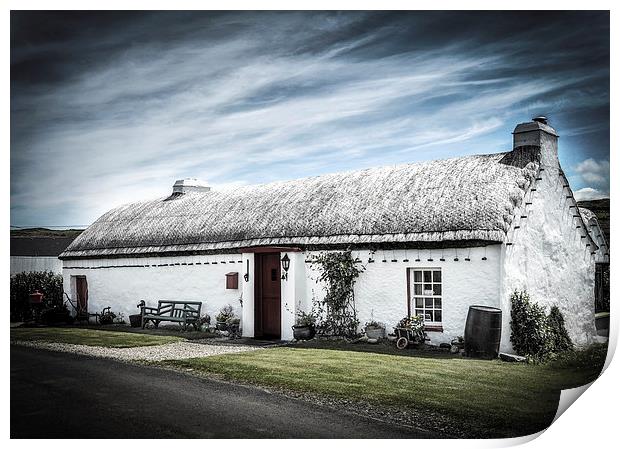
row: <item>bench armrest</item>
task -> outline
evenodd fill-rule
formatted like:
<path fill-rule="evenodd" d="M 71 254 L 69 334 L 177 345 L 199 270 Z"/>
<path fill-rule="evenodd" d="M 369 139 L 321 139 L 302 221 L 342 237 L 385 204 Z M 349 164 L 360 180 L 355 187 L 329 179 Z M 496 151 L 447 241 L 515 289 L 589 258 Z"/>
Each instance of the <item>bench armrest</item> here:
<path fill-rule="evenodd" d="M 142 313 L 145 314 L 158 314 L 158 308 L 150 307 L 143 307 L 142 309 Z"/>

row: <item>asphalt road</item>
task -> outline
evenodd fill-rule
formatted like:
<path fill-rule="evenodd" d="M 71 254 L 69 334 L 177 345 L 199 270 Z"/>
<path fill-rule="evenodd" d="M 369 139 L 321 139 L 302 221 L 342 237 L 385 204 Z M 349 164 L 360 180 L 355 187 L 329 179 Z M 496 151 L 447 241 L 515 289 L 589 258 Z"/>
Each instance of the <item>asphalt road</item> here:
<path fill-rule="evenodd" d="M 126 364 L 114 361 L 15 346 L 11 346 L 11 418 L 11 438 L 429 438 L 435 435 L 290 398 L 258 388 L 199 378 L 162 369 Z"/>

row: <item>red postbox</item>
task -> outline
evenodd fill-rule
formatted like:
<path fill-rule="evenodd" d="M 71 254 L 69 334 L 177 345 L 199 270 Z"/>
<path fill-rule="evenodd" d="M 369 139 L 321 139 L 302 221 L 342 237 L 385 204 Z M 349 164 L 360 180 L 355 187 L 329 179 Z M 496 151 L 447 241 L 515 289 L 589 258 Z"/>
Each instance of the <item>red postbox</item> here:
<path fill-rule="evenodd" d="M 42 293 L 37 290 L 34 291 L 34 292 L 29 295 L 30 303 L 33 304 L 41 304 L 43 300 L 44 296 Z"/>

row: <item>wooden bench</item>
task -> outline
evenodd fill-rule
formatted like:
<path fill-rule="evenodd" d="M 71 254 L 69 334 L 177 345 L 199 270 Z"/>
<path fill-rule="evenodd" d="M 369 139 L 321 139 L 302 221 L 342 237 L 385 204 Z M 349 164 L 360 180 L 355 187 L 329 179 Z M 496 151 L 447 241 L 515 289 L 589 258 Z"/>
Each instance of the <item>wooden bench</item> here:
<path fill-rule="evenodd" d="M 198 323 L 200 316 L 202 302 L 194 301 L 175 301 L 159 300 L 157 308 L 149 307 L 145 305 L 141 305 L 141 325 L 143 329 L 150 320 L 157 329 L 161 321 L 174 322 L 179 323 L 185 330 L 189 324 L 193 325 L 195 329 L 198 329 Z"/>

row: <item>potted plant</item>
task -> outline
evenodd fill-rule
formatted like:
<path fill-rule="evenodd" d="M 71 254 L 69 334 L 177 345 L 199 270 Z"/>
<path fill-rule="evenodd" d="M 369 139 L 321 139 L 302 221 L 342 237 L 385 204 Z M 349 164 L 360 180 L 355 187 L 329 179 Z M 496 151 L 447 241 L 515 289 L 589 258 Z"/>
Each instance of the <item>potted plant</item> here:
<path fill-rule="evenodd" d="M 197 325 L 199 329 L 203 332 L 207 332 L 211 323 L 211 318 L 209 314 L 203 314 L 198 320 Z"/>
<path fill-rule="evenodd" d="M 451 343 L 450 352 L 454 354 L 461 352 L 464 348 L 464 340 L 463 336 L 459 336 L 455 338 L 451 341 Z"/>
<path fill-rule="evenodd" d="M 235 314 L 231 305 L 227 305 L 222 307 L 219 312 L 216 316 L 216 326 L 218 330 L 223 331 L 228 331 L 228 321 L 235 318 Z"/>
<path fill-rule="evenodd" d="M 296 315 L 295 325 L 292 326 L 294 338 L 298 340 L 309 340 L 314 338 L 316 330 L 315 329 L 317 317 L 313 312 L 307 313 L 303 311 L 299 311 Z"/>
<path fill-rule="evenodd" d="M 229 333 L 229 338 L 231 339 L 238 338 L 240 334 L 240 319 L 235 317 L 234 317 L 227 319 L 227 329 Z"/>
<path fill-rule="evenodd" d="M 113 324 L 115 317 L 116 319 L 116 315 L 115 313 L 111 311 L 111 307 L 107 307 L 102 310 L 102 311 L 99 318 L 99 323 L 102 325 L 106 325 Z"/>
<path fill-rule="evenodd" d="M 385 327 L 383 324 L 373 320 L 371 320 L 365 324 L 365 333 L 369 339 L 381 339 L 385 337 Z"/>
<path fill-rule="evenodd" d="M 423 345 L 427 338 L 425 330 L 424 320 L 422 316 L 410 316 L 404 318 L 400 321 L 395 329 L 395 335 L 397 336 L 396 345 L 398 349 L 405 349 L 409 344 L 413 344 L 417 346 Z"/>

